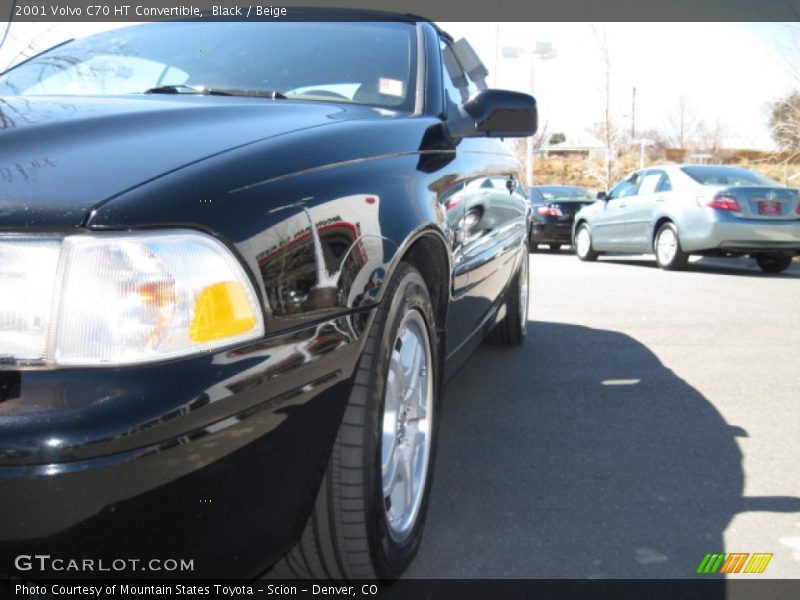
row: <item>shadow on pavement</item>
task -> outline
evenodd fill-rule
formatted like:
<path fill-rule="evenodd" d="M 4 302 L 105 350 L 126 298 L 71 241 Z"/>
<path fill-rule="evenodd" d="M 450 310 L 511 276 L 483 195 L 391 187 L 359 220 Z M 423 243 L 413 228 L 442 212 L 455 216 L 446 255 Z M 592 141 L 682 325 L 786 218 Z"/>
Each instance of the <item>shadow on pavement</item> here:
<path fill-rule="evenodd" d="M 794 264 L 786 271 L 782 273 L 772 274 L 762 272 L 757 266 L 754 260 L 747 258 L 730 258 L 700 257 L 699 260 L 692 261 L 687 266 L 684 272 L 707 273 L 743 277 L 800 279 L 800 263 Z M 649 257 L 645 259 L 631 260 L 628 255 L 605 255 L 601 258 L 602 262 L 647 268 L 658 269 L 655 258 Z"/>
<path fill-rule="evenodd" d="M 724 552 L 723 533 L 733 516 L 744 510 L 799 512 L 800 498 L 743 498 L 742 456 L 735 438 L 747 435 L 745 429 L 726 422 L 704 396 L 665 367 L 646 346 L 621 333 L 558 323 L 530 322 L 527 344 L 518 349 L 483 346 L 448 386 L 440 417 L 438 456 L 425 537 L 418 557 L 406 577 L 418 578 L 692 578 L 705 553 Z"/>

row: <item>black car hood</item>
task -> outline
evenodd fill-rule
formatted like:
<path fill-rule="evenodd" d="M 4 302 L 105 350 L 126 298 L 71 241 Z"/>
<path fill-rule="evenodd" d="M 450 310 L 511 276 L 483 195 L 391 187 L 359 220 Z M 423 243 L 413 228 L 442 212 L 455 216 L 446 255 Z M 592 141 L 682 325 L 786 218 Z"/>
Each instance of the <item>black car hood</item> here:
<path fill-rule="evenodd" d="M 172 96 L 116 97 L 0 97 L 0 230 L 43 230 L 68 229 L 80 226 L 95 205 L 155 178 L 195 162 L 243 145 L 297 131 L 341 121 L 350 112 L 358 113 L 358 118 L 381 118 L 377 111 L 364 107 L 345 108 L 334 104 L 242 98 L 178 95 Z"/>

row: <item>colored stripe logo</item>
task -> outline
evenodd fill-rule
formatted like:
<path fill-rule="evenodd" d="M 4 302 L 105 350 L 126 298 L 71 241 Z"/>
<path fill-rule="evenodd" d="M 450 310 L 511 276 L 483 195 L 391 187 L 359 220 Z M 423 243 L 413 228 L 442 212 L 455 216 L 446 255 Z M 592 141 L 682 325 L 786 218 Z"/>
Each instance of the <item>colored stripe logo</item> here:
<path fill-rule="evenodd" d="M 766 569 L 773 556 L 772 553 L 713 553 L 715 554 L 707 553 L 702 560 L 696 571 L 699 574 L 722 574 L 753 573 L 758 574 L 763 573 Z"/>

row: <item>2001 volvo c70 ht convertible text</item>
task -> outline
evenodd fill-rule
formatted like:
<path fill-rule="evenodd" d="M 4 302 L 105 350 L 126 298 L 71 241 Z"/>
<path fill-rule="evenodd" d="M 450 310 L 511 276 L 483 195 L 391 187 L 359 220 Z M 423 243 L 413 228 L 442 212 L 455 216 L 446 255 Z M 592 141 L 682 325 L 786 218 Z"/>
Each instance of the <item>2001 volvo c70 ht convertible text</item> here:
<path fill-rule="evenodd" d="M 430 485 L 441 385 L 489 331 L 500 343 L 519 344 L 527 332 L 529 207 L 515 179 L 519 165 L 498 138 L 530 135 L 536 128 L 536 106 L 531 96 L 485 88 L 486 70 L 464 40 L 455 41 L 427 21 L 363 17 L 345 22 L 198 22 L 149 24 L 111 31 L 55 47 L 0 76 L 0 419 L 0 570 L 36 581 L 37 571 L 15 571 L 12 558 L 22 553 L 69 557 L 181 557 L 194 560 L 194 575 L 252 577 L 284 559 L 296 575 L 326 578 L 396 577 L 410 564 L 420 542 Z M 489 177 L 509 182 L 504 196 L 470 195 L 470 181 Z"/>

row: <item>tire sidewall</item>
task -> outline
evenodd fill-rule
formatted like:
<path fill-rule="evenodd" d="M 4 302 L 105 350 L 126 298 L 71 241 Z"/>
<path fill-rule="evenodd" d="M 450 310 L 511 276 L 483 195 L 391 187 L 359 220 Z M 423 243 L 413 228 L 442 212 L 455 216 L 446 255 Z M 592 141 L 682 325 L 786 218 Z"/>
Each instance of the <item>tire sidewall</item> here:
<path fill-rule="evenodd" d="M 392 294 L 383 327 L 377 346 L 377 354 L 370 380 L 369 421 L 364 448 L 365 456 L 365 470 L 367 532 L 377 578 L 392 579 L 400 576 L 414 558 L 421 541 L 432 483 L 436 452 L 440 379 L 440 360 L 436 339 L 435 321 L 432 304 L 423 279 L 415 269 L 402 265 L 396 276 L 400 279 Z M 402 320 L 407 311 L 417 309 L 425 321 L 431 347 L 431 355 L 433 380 L 433 402 L 429 461 L 422 501 L 414 528 L 405 540 L 398 542 L 391 538 L 388 526 L 382 488 L 381 458 L 383 415 L 386 381 L 392 349 Z"/>

